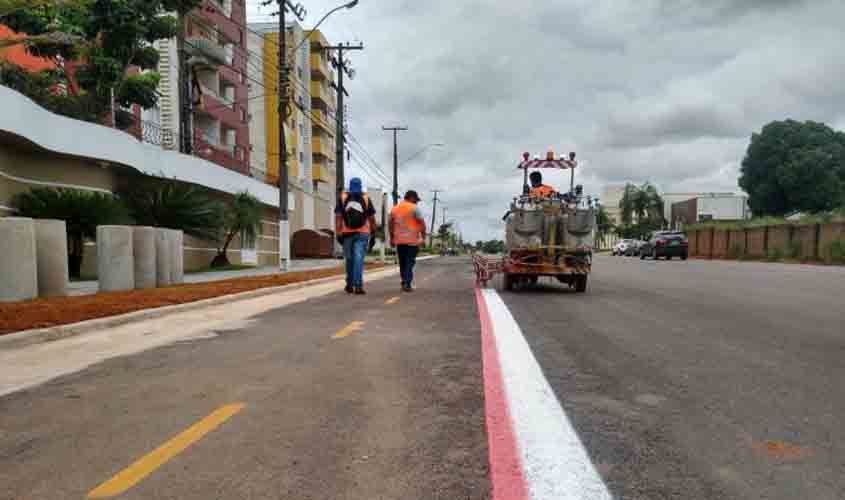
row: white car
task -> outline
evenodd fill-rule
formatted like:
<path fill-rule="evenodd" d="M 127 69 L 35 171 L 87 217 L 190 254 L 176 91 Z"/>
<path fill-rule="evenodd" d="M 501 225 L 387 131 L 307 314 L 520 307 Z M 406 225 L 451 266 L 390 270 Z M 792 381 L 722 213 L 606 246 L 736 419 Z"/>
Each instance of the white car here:
<path fill-rule="evenodd" d="M 635 244 L 635 240 L 628 239 L 624 239 L 616 243 L 612 250 L 612 254 L 615 256 L 624 256 L 627 251 L 631 246 Z"/>

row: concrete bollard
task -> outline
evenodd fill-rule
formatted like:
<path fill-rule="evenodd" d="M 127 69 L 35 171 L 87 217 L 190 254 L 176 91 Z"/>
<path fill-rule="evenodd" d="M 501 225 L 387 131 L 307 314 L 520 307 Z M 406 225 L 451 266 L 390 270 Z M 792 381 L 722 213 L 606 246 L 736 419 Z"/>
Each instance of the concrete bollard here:
<path fill-rule="evenodd" d="M 156 287 L 157 283 L 156 235 L 156 229 L 152 227 L 133 227 L 133 251 L 134 273 L 135 289 L 151 289 Z"/>
<path fill-rule="evenodd" d="M 184 251 L 183 246 L 184 238 L 183 231 L 179 230 L 170 230 L 171 258 L 171 283 L 175 285 L 184 283 Z"/>
<path fill-rule="evenodd" d="M 159 228 L 155 228 L 155 235 L 156 259 L 156 265 L 157 287 L 164 287 L 172 284 L 171 269 L 172 256 L 171 258 L 170 230 Z"/>
<path fill-rule="evenodd" d="M 69 279 L 68 252 L 66 222 L 61 220 L 35 220 L 35 228 L 39 297 L 51 297 L 66 296 Z"/>
<path fill-rule="evenodd" d="M 127 226 L 98 226 L 97 231 L 97 264 L 100 292 L 134 290 L 133 234 L 132 228 Z"/>
<path fill-rule="evenodd" d="M 38 295 L 38 283 L 35 226 L 32 219 L 15 217 L 0 218 L 0 302 L 12 302 L 33 299 Z"/>

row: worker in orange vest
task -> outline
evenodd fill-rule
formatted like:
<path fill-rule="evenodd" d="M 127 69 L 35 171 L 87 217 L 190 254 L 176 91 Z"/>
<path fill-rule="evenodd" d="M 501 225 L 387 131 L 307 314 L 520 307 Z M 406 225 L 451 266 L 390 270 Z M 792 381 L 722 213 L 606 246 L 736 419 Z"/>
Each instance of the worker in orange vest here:
<path fill-rule="evenodd" d="M 363 186 L 360 178 L 350 178 L 349 190 L 342 193 L 335 211 L 338 236 L 343 246 L 346 269 L 346 284 L 345 291 L 351 294 L 364 295 L 363 278 L 364 263 L 368 247 L 369 239 L 375 228 L 375 210 L 366 193 L 363 192 Z"/>
<path fill-rule="evenodd" d="M 420 245 L 425 241 L 426 233 L 426 225 L 424 217 L 418 205 L 420 199 L 418 193 L 413 190 L 409 190 L 402 201 L 391 210 L 389 227 L 391 245 L 396 249 L 400 267 L 400 272 L 402 283 L 402 291 L 407 292 L 413 292 L 414 269 Z"/>
<path fill-rule="evenodd" d="M 543 184 L 542 175 L 540 172 L 534 172 L 530 174 L 531 188 L 528 197 L 538 199 L 549 198 L 555 195 L 557 192 L 553 187 Z"/>

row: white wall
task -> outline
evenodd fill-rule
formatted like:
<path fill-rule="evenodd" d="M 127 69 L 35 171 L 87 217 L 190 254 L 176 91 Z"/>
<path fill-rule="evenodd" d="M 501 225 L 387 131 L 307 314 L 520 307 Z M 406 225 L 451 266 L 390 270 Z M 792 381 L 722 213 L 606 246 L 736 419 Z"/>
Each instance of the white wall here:
<path fill-rule="evenodd" d="M 0 131 L 29 142 L 45 150 L 84 159 L 99 161 L 106 167 L 112 164 L 128 167 L 150 176 L 175 179 L 207 187 L 214 190 L 231 194 L 247 191 L 269 206 L 278 206 L 278 189 L 200 158 L 162 149 L 157 146 L 141 142 L 127 133 L 92 123 L 76 120 L 51 113 L 19 93 L 6 87 L 0 86 L 0 109 L 5 110 L 0 115 Z"/>
<path fill-rule="evenodd" d="M 709 216 L 714 220 L 742 220 L 747 218 L 748 214 L 746 196 L 720 196 L 699 196 L 697 202 L 697 214 L 698 220 L 702 220 L 702 216 Z"/>

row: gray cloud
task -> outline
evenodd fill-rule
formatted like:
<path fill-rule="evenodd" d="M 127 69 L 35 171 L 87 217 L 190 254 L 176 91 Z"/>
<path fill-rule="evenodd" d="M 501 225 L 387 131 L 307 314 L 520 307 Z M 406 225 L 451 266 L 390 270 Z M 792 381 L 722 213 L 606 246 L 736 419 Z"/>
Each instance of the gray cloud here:
<path fill-rule="evenodd" d="M 446 142 L 447 150 L 433 149 L 400 169 L 400 185 L 425 191 L 445 187 L 444 201 L 470 239 L 492 238 L 510 198 L 522 184 L 515 166 L 522 151 L 541 152 L 550 146 L 559 151 L 577 150 L 585 164 L 577 175 L 588 191 L 598 193 L 607 184 L 649 180 L 668 190 L 736 190 L 736 174 L 751 133 L 775 118 L 814 119 L 841 126 L 845 123 L 845 36 L 839 24 L 845 16 L 845 3 L 835 0 L 655 0 L 603 2 L 588 0 L 525 0 L 517 3 L 492 0 L 400 0 L 387 2 L 364 0 L 355 9 L 338 13 L 325 26 L 331 40 L 363 39 L 368 49 L 351 57 L 359 75 L 350 85 L 351 131 L 388 173 L 392 166 L 392 139 L 380 126 L 396 122 L 411 128 L 399 138 L 403 158 L 432 142 Z M 307 0 L 311 23 L 338 1 Z M 565 175 L 552 180 L 565 185 Z"/>

